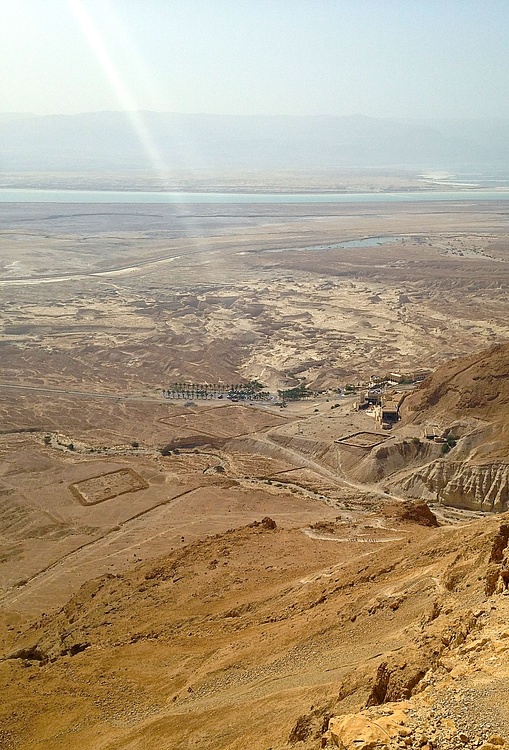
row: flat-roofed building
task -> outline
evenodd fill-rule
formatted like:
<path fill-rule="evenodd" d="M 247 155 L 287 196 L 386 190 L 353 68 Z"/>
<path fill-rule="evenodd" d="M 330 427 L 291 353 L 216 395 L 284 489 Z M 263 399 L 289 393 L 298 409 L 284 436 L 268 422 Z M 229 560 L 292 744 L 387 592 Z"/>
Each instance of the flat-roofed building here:
<path fill-rule="evenodd" d="M 380 424 L 383 429 L 390 429 L 394 424 L 398 422 L 400 417 L 399 410 L 404 394 L 390 392 L 382 396 L 380 405 L 375 408 L 375 419 Z"/>

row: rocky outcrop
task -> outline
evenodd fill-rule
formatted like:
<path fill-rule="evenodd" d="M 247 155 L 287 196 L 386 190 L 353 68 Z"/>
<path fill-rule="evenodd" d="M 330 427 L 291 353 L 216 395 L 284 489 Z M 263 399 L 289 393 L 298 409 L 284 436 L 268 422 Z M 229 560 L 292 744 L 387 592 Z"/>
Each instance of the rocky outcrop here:
<path fill-rule="evenodd" d="M 440 446 L 434 443 L 416 440 L 403 440 L 395 442 L 389 441 L 388 443 L 376 447 L 364 455 L 358 450 L 349 457 L 343 456 L 342 465 L 353 479 L 366 483 L 377 482 L 389 476 L 410 466 L 417 468 L 439 457 L 440 453 Z"/>
<path fill-rule="evenodd" d="M 411 523 L 427 527 L 439 527 L 438 519 L 425 502 L 421 501 L 398 501 L 396 502 L 385 502 L 381 509 L 382 514 L 392 522 Z"/>
<path fill-rule="evenodd" d="M 466 357 L 452 360 L 439 368 L 428 378 L 404 402 L 402 409 L 404 421 L 416 421 L 420 423 L 431 418 L 436 419 L 445 416 L 449 419 L 462 419 L 467 416 L 489 421 L 503 421 L 509 410 L 509 344 L 505 343 Z"/>
<path fill-rule="evenodd" d="M 509 586 L 509 556 L 508 552 L 509 534 L 509 524 L 501 524 L 499 532 L 494 538 L 488 568 L 486 574 L 485 594 L 490 597 L 494 592 L 501 593 L 506 593 Z"/>
<path fill-rule="evenodd" d="M 438 460 L 417 471 L 399 483 L 401 490 L 410 496 L 439 501 L 446 505 L 474 510 L 498 512 L 507 511 L 509 503 L 509 463 L 498 462 L 481 465 L 472 465 L 467 463 Z"/>
<path fill-rule="evenodd" d="M 446 455 L 418 468 L 414 463 L 406 475 L 393 476 L 392 480 L 402 493 L 428 500 L 436 500 L 450 506 L 474 510 L 502 512 L 509 508 L 509 342 L 475 354 L 448 362 L 439 368 L 405 399 L 401 409 L 403 426 L 440 424 L 444 438 L 453 438 L 441 447 L 445 454 L 454 446 L 454 456 Z"/>
<path fill-rule="evenodd" d="M 397 710 L 389 715 L 367 710 L 354 714 L 350 714 L 340 717 L 333 717 L 329 723 L 329 733 L 332 746 L 346 750 L 356 748 L 356 750 L 370 750 L 374 748 L 387 747 L 392 740 L 401 739 L 411 734 L 410 730 L 405 726 L 406 717 L 403 711 Z"/>
<path fill-rule="evenodd" d="M 431 750 L 438 748 L 449 750 L 481 748 L 479 750 L 505 750 L 508 744 L 500 734 L 488 733 L 482 738 L 459 729 L 457 725 L 457 717 L 452 718 L 446 706 L 441 706 L 438 711 L 411 701 L 398 704 L 386 704 L 383 710 L 376 708 L 366 709 L 354 714 L 349 714 L 339 717 L 332 717 L 329 723 L 329 729 L 322 741 L 322 747 L 344 750 L 399 750 L 404 747 L 410 750 Z"/>
<path fill-rule="evenodd" d="M 432 656 L 427 648 L 423 648 L 421 653 L 415 653 L 411 650 L 402 657 L 395 655 L 388 661 L 382 662 L 379 666 L 370 693 L 366 702 L 366 707 L 379 705 L 389 701 L 398 701 L 410 697 L 413 691 L 425 675 L 432 662 Z"/>

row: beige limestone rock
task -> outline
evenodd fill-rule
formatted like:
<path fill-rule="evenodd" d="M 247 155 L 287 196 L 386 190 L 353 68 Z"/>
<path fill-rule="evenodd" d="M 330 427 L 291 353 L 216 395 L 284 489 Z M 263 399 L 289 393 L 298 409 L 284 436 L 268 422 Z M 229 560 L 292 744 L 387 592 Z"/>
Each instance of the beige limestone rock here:
<path fill-rule="evenodd" d="M 350 714 L 340 717 L 333 717 L 329 723 L 330 736 L 334 746 L 344 750 L 368 750 L 389 745 L 391 739 L 410 735 L 410 731 L 404 726 L 406 717 L 403 711 L 397 711 L 387 716 L 366 712 L 362 712 L 355 714 Z"/>
<path fill-rule="evenodd" d="M 429 498 L 439 497 L 441 502 L 446 505 L 474 510 L 501 512 L 507 511 L 509 485 L 509 464 L 505 461 L 495 461 L 481 465 L 471 465 L 464 461 L 452 461 L 441 458 L 428 464 L 411 475 L 402 482 L 401 487 L 413 496 Z"/>

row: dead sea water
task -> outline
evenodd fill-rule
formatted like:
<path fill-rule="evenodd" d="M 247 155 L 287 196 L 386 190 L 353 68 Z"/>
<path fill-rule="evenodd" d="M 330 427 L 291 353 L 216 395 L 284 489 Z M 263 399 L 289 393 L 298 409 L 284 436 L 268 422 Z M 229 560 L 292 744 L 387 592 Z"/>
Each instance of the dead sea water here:
<path fill-rule="evenodd" d="M 160 192 L 100 190 L 10 189 L 0 189 L 0 202 L 7 203 L 84 203 L 107 204 L 112 203 L 151 204 L 252 204 L 345 203 L 435 202 L 444 201 L 454 202 L 476 201 L 509 201 L 509 190 L 472 190 L 450 191 L 412 191 L 393 193 L 223 193 Z"/>

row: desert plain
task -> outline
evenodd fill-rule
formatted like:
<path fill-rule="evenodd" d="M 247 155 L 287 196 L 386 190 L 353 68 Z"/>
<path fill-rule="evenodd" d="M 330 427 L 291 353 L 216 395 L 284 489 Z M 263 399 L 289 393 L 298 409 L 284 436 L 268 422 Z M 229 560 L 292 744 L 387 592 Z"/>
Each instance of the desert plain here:
<path fill-rule="evenodd" d="M 5 597 L 35 603 L 31 587 L 59 578 L 58 566 L 84 570 L 82 563 L 65 561 L 77 551 L 98 566 L 96 550 L 114 543 L 114 553 L 102 552 L 107 569 L 135 559 L 137 547 L 130 541 L 134 528 L 146 554 L 158 554 L 185 540 L 256 515 L 259 502 L 269 516 L 282 491 L 258 483 L 289 471 L 315 472 L 293 495 L 282 493 L 294 516 L 297 498 L 314 512 L 328 516 L 337 498 L 320 500 L 322 482 L 347 487 L 331 466 L 286 451 L 270 437 L 289 430 L 324 444 L 358 429 L 374 429 L 373 420 L 351 413 L 352 399 L 331 400 L 340 386 L 366 381 L 372 376 L 431 367 L 509 336 L 508 281 L 509 238 L 506 203 L 401 202 L 375 204 L 205 204 L 182 206 L 154 204 L 3 204 L 1 208 L 2 254 L 0 289 L 2 315 L 0 396 L 4 494 L 2 530 L 5 540 L 2 580 Z M 256 378 L 273 393 L 304 382 L 321 396 L 283 410 L 270 402 L 233 404 L 215 399 L 188 402 L 165 399 L 161 392 L 173 382 L 238 384 Z M 89 506 L 78 502 L 72 488 L 80 481 L 126 467 L 143 476 L 146 485 Z M 187 438 L 187 453 L 161 457 L 160 447 Z M 231 520 L 230 496 L 247 502 L 246 515 Z M 214 510 L 210 530 L 203 518 L 202 501 Z M 225 473 L 209 473 L 217 465 Z"/>
<path fill-rule="evenodd" d="M 280 744 L 315 689 L 324 701 L 351 661 L 342 646 L 332 676 L 325 678 L 326 646 L 314 614 L 307 616 L 315 640 L 310 644 L 285 630 L 281 671 L 261 669 L 274 645 L 271 625 L 257 657 L 255 644 L 236 642 L 231 618 L 244 616 L 249 596 L 279 596 L 284 587 L 284 607 L 292 607 L 288 590 L 332 580 L 337 571 L 394 546 L 399 560 L 409 539 L 424 546 L 431 532 L 402 530 L 382 508 L 407 499 L 381 481 L 361 482 L 352 470 L 364 448 L 348 441 L 416 440 L 421 429 L 409 423 L 383 434 L 370 414 L 352 409 L 356 397 L 343 391 L 376 376 L 427 369 L 509 338 L 509 202 L 404 201 L 399 202 L 270 204 L 1 204 L 0 310 L 0 596 L 4 650 L 79 593 L 80 587 L 97 577 L 136 576 L 132 570 L 180 550 L 212 573 L 221 564 L 210 545 L 231 535 L 237 574 L 216 583 L 219 598 L 231 595 L 224 633 L 210 627 L 211 648 L 204 648 L 205 630 L 174 653 L 168 651 L 168 696 L 140 699 L 140 716 L 119 719 L 120 693 L 110 735 L 107 710 L 97 719 L 110 743 L 98 745 L 89 729 L 71 719 L 53 735 L 50 724 L 30 729 L 32 707 L 10 724 L 6 747 L 32 747 L 42 736 L 48 748 L 64 746 L 68 732 L 81 732 L 85 747 L 143 747 L 143 733 L 130 735 L 133 725 L 172 714 L 174 733 L 166 724 L 159 747 L 241 748 L 248 721 L 231 726 L 239 701 L 232 690 L 239 683 L 250 711 L 266 716 L 274 696 Z M 175 383 L 238 385 L 257 379 L 274 398 L 260 401 L 207 398 L 167 398 L 164 391 Z M 197 624 L 215 610 L 214 595 L 197 587 L 201 608 L 181 595 L 182 616 Z M 457 526 L 484 514 L 444 507 L 435 509 L 448 534 L 459 534 Z M 305 383 L 314 397 L 282 407 L 276 392 Z M 204 728 L 219 711 L 222 735 L 212 741 Z M 291 680 L 290 653 L 312 676 Z M 262 518 L 273 519 L 279 532 L 260 537 Z M 379 643 L 366 642 L 366 660 L 375 659 Z M 136 663 L 147 659 L 144 630 Z M 88 651 L 78 648 L 63 659 L 84 659 Z M 124 727 L 134 744 L 118 744 Z M 185 676 L 176 665 L 180 655 L 189 666 Z M 237 648 L 245 663 L 245 674 L 234 660 Z M 103 664 L 105 686 L 115 668 Z M 277 616 L 264 611 L 264 623 L 277 622 Z M 252 747 L 265 748 L 259 731 Z M 359 634 L 355 660 L 364 649 Z M 316 652 L 323 670 L 311 659 Z"/>

